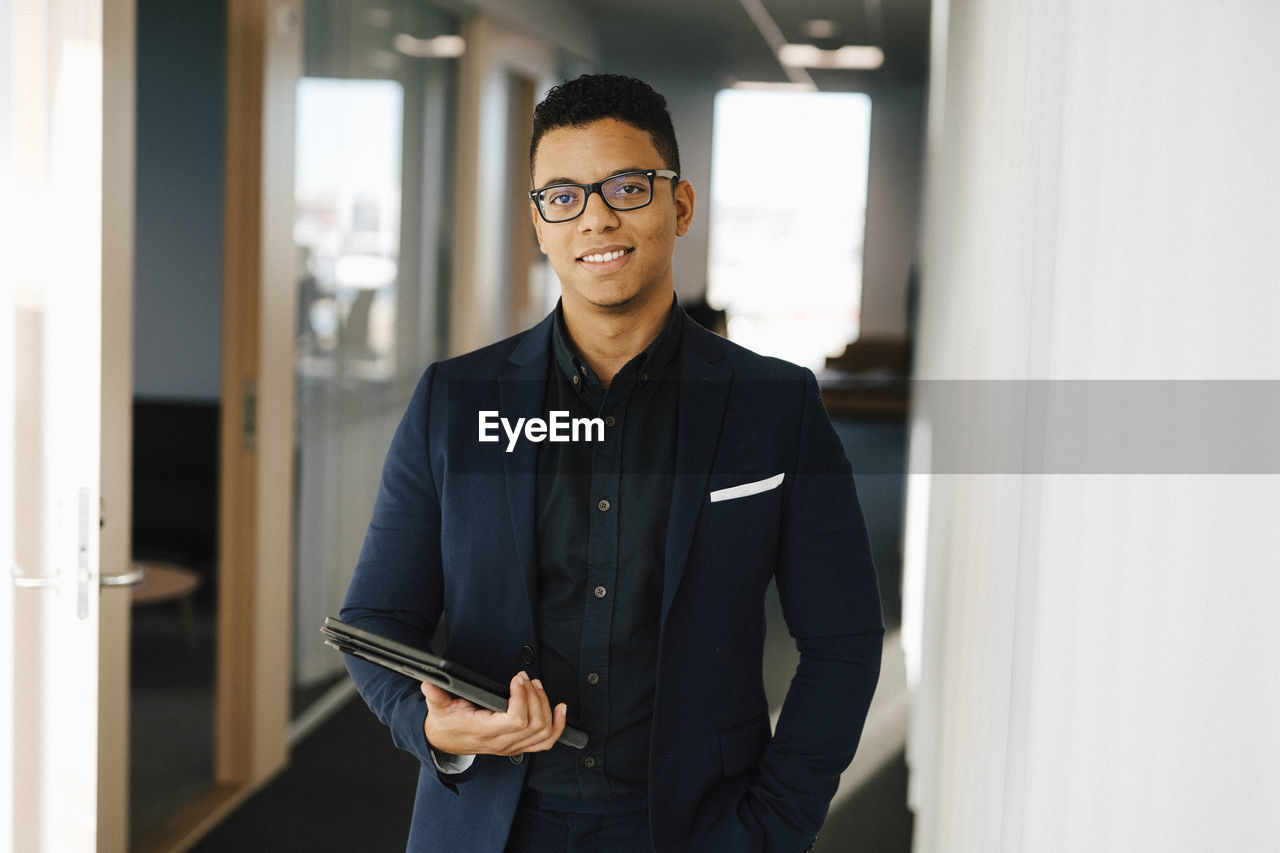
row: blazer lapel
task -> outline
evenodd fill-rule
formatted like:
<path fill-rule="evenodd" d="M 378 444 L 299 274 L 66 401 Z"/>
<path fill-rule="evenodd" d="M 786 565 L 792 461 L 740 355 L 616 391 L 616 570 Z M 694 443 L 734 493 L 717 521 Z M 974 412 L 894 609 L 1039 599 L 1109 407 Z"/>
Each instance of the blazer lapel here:
<path fill-rule="evenodd" d="M 686 566 L 694 532 L 707 492 L 710 470 L 720 436 L 732 371 L 722 363 L 723 356 L 708 333 L 687 318 L 680 352 L 679 377 L 680 381 L 675 474 L 667 535 L 662 608 L 661 615 L 664 624 Z"/>
<path fill-rule="evenodd" d="M 503 455 L 507 498 L 520 573 L 523 578 L 531 607 L 536 603 L 537 565 L 535 524 L 537 444 L 529 441 L 518 441 L 512 451 Z M 550 357 L 550 338 L 552 319 L 551 315 L 530 330 L 509 357 L 514 368 L 498 378 L 500 415 L 514 423 L 516 418 L 542 417 Z"/>

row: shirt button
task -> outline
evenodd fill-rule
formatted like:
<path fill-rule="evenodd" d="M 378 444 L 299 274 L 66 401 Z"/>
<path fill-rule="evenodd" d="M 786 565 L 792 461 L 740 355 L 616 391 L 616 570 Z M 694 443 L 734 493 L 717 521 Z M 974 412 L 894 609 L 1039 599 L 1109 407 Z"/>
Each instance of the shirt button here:
<path fill-rule="evenodd" d="M 613 427 L 616 422 L 614 416 L 610 415 L 604 418 L 605 425 L 608 427 Z"/>
<path fill-rule="evenodd" d="M 572 383 L 576 385 L 578 384 L 580 380 L 579 376 L 575 374 L 576 375 L 573 375 L 571 379 Z"/>
<path fill-rule="evenodd" d="M 601 585 L 594 588 L 594 595 L 598 598 L 604 598 L 607 593 L 606 586 Z"/>
<path fill-rule="evenodd" d="M 587 682 L 591 685 L 598 685 L 600 678 L 598 674 L 594 672 L 587 675 Z"/>
<path fill-rule="evenodd" d="M 531 665 L 534 660 L 534 651 L 530 646 L 526 645 L 522 647 L 521 654 L 521 660 L 526 665 Z"/>
<path fill-rule="evenodd" d="M 584 760 L 584 766 L 588 768 L 594 767 L 595 763 L 595 759 L 591 756 L 587 756 Z"/>
<path fill-rule="evenodd" d="M 602 499 L 597 503 L 598 508 L 601 512 L 605 512 L 609 510 L 611 506 L 610 502 L 606 499 Z"/>

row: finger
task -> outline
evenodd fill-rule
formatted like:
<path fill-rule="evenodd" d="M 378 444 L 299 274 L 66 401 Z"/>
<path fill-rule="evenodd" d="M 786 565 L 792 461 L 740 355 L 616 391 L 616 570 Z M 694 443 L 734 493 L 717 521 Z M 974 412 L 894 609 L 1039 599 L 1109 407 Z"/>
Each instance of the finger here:
<path fill-rule="evenodd" d="M 524 717 L 520 720 L 512 720 L 520 724 L 520 730 L 517 735 L 522 741 L 531 739 L 549 727 L 551 715 L 545 692 L 540 686 L 540 682 L 534 678 L 523 685 L 524 694 L 523 699 Z"/>
<path fill-rule="evenodd" d="M 528 722 L 520 734 L 520 746 L 537 746 L 545 742 L 555 730 L 556 721 L 554 712 L 551 707 L 544 688 L 539 680 L 535 679 L 531 682 Z"/>
<path fill-rule="evenodd" d="M 509 731 L 504 744 L 504 754 L 514 754 L 525 751 L 526 747 L 539 745 L 544 742 L 553 725 L 553 716 L 544 688 L 539 679 L 531 679 L 527 681 L 522 680 L 517 686 L 519 697 L 514 690 L 512 704 L 518 703 L 525 713 L 522 719 L 508 717 L 508 723 L 516 727 Z"/>
<path fill-rule="evenodd" d="M 522 751 L 533 752 L 549 750 L 557 743 L 565 727 L 567 712 L 566 706 L 560 704 L 551 712 L 547 727 L 532 737 L 521 745 Z"/>
<path fill-rule="evenodd" d="M 553 732 L 547 747 L 548 749 L 558 741 L 565 731 L 567 724 L 567 704 L 561 703 L 554 709 L 553 720 Z"/>
<path fill-rule="evenodd" d="M 541 733 L 519 744 L 519 752 L 535 752 L 549 750 L 557 743 L 566 726 L 567 716 L 567 706 L 562 702 L 552 711 L 548 728 Z"/>
<path fill-rule="evenodd" d="M 450 704 L 454 701 L 455 697 L 430 682 L 424 681 L 420 683 L 420 689 L 429 707 L 442 708 Z"/>
<path fill-rule="evenodd" d="M 533 689 L 532 701 L 530 706 L 529 725 L 540 729 L 549 727 L 553 716 L 545 689 L 540 679 L 534 679 L 530 682 Z"/>
<path fill-rule="evenodd" d="M 510 684 L 510 693 L 506 715 L 517 728 L 522 728 L 527 724 L 529 703 L 530 679 L 526 672 L 522 671 L 515 675 Z"/>
<path fill-rule="evenodd" d="M 487 742 L 493 752 L 500 755 L 514 755 L 523 752 L 523 744 L 536 741 L 537 735 L 543 724 L 538 714 L 539 701 L 537 688 L 526 672 L 520 672 L 511 681 L 507 712 L 503 714 L 494 714 L 486 720 Z"/>

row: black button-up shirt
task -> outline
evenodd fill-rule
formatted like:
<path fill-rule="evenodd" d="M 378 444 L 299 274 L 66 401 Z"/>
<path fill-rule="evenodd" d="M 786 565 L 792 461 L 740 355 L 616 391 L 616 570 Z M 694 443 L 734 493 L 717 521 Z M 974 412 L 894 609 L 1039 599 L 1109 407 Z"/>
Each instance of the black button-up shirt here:
<path fill-rule="evenodd" d="M 539 577 L 538 606 L 538 671 L 551 698 L 568 703 L 570 716 L 590 737 L 583 751 L 557 745 L 551 751 L 532 754 L 527 786 L 545 795 L 580 800 L 630 800 L 646 793 L 666 536 L 675 465 L 677 391 L 676 372 L 683 311 L 674 303 L 666 324 L 654 341 L 613 377 L 608 388 L 572 350 L 558 307 L 552 337 L 552 361 L 545 399 L 546 411 L 568 411 L 571 416 L 603 419 L 603 441 L 543 442 L 538 447 L 536 517 Z"/>

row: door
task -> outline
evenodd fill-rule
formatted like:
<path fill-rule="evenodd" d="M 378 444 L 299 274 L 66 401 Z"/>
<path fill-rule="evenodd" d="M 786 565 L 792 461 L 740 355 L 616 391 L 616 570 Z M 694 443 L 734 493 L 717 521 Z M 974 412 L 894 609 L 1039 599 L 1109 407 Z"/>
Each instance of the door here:
<path fill-rule="evenodd" d="M 0 449 L 0 556 L 7 570 L 0 586 L 0 621 L 8 635 L 0 668 L 0 816 L 0 847 L 27 851 L 124 850 L 127 832 L 123 797 L 127 770 L 128 500 L 133 130 L 133 3 L 98 0 L 13 0 L 0 6 L 0 164 L 0 200 L 8 259 L 0 308 Z"/>

